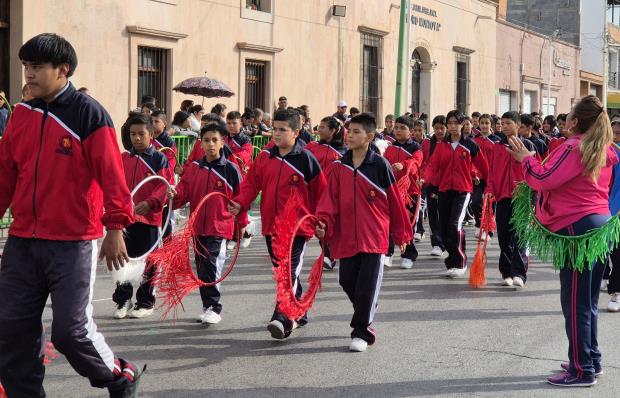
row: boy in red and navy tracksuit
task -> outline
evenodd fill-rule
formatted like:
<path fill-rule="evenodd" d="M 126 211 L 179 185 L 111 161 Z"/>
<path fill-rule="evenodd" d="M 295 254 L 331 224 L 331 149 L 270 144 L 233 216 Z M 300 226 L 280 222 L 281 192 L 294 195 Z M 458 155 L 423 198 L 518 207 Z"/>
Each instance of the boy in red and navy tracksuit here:
<path fill-rule="evenodd" d="M 376 334 L 372 327 L 383 273 L 383 254 L 387 252 L 390 230 L 395 241 L 403 252 L 405 244 L 414 238 L 408 212 L 402 202 L 391 167 L 387 161 L 369 149 L 376 127 L 375 116 L 363 113 L 353 117 L 350 122 L 347 143 L 350 149 L 341 160 L 334 162 L 327 189 L 322 196 L 316 214 L 320 221 L 315 230 L 316 235 L 321 239 L 325 238 L 332 246 L 334 256 L 340 259 L 339 282 L 353 305 L 354 313 L 351 322 L 352 329 L 350 351 L 365 351 L 367 347 L 375 342 Z"/>
<path fill-rule="evenodd" d="M 463 276 L 467 270 L 465 248 L 465 235 L 462 227 L 472 190 L 472 178 L 486 178 L 488 170 L 487 162 L 477 144 L 461 135 L 461 130 L 465 117 L 460 111 L 455 110 L 448 113 L 446 117 L 449 136 L 447 141 L 438 143 L 429 165 L 425 172 L 425 180 L 429 180 L 431 184 L 439 187 L 438 209 L 443 241 L 449 254 L 445 261 L 447 269 L 446 276 L 451 277 Z"/>
<path fill-rule="evenodd" d="M 414 201 L 408 209 L 411 218 L 418 218 L 413 214 L 416 210 L 419 198 L 420 188 L 417 182 L 420 177 L 419 172 L 423 159 L 423 154 L 417 142 L 413 140 L 411 136 L 414 124 L 414 120 L 406 116 L 399 116 L 395 122 L 394 133 L 396 139 L 392 145 L 388 146 L 384 154 L 385 159 L 391 164 L 397 181 L 403 178 L 409 178 L 409 187 L 407 193 Z M 413 241 L 407 243 L 406 251 L 401 253 L 401 268 L 406 269 L 411 269 L 418 256 L 418 254 Z M 385 266 L 391 266 L 391 258 L 394 253 L 394 243 L 391 238 L 385 262 Z M 412 229 L 412 237 L 414 232 Z"/>
<path fill-rule="evenodd" d="M 205 156 L 201 160 L 193 162 L 185 172 L 174 192 L 169 193 L 169 197 L 174 197 L 173 208 L 178 208 L 189 202 L 192 214 L 203 198 L 211 192 L 220 192 L 230 198 L 239 193 L 239 188 L 242 178 L 237 166 L 223 156 L 224 138 L 227 134 L 227 130 L 220 126 L 212 124 L 201 128 L 201 142 Z M 212 282 L 220 278 L 226 255 L 226 241 L 232 239 L 235 231 L 235 217 L 228 212 L 226 199 L 216 196 L 203 206 L 192 229 L 197 236 L 195 259 L 198 277 L 204 282 Z M 203 306 L 203 311 L 199 318 L 201 322 L 208 324 L 215 324 L 221 321 L 221 310 L 219 285 L 208 287 L 199 287 Z M 247 226 L 247 212 L 242 212 L 239 218 L 241 228 Z"/>
<path fill-rule="evenodd" d="M 226 124 L 229 135 L 225 137 L 225 141 L 232 151 L 232 156 L 228 159 L 237 165 L 244 176 L 247 172 L 252 162 L 252 154 L 253 148 L 251 138 L 241 131 L 242 126 L 241 119 L 241 113 L 234 111 L 227 113 Z"/>
<path fill-rule="evenodd" d="M 171 185 L 175 185 L 175 170 L 177 162 L 178 149 L 173 139 L 167 134 L 166 129 L 167 119 L 166 114 L 162 111 L 156 111 L 151 114 L 154 128 L 154 138 L 152 143 L 156 150 L 161 151 L 167 157 L 169 166 L 169 181 Z M 163 231 L 163 239 L 167 238 L 172 232 L 172 222 L 169 222 L 165 231 Z M 169 210 L 166 205 L 163 210 L 162 219 L 162 228 L 169 216 Z"/>
<path fill-rule="evenodd" d="M 163 205 L 166 199 L 167 185 L 158 179 L 147 183 L 138 190 L 133 196 L 135 222 L 125 229 L 124 238 L 129 257 L 134 258 L 142 256 L 156 244 L 159 238 L 159 229 L 162 224 L 162 217 Z M 158 175 L 170 180 L 170 172 L 168 160 L 162 152 L 157 151 L 152 143 L 153 135 L 153 124 L 150 116 L 139 115 L 128 118 L 126 125 L 130 132 L 130 137 L 133 147 L 131 151 L 122 153 L 123 165 L 127 187 L 132 190 L 143 180 L 151 176 Z M 151 280 L 154 274 L 155 268 L 147 266 L 148 271 L 144 273 L 143 280 L 136 293 L 136 306 L 132 309 L 133 284 L 129 281 L 118 283 L 112 298 L 118 307 L 114 313 L 114 318 L 123 319 L 128 315 L 133 318 L 141 318 L 151 315 L 154 309 L 155 297 Z"/>
<path fill-rule="evenodd" d="M 502 114 L 502 138 L 500 142 L 496 143 L 489 164 L 489 172 L 487 182 L 486 193 L 492 194 L 496 201 L 496 220 L 498 241 L 500 248 L 499 269 L 505 286 L 513 286 L 523 287 L 526 280 L 528 265 L 527 249 L 519 245 L 510 221 L 513 212 L 512 201 L 512 194 L 517 184 L 524 180 L 524 174 L 520 163 L 515 160 L 509 151 L 510 147 L 508 141 L 509 137 L 519 137 L 520 116 L 517 112 L 513 111 Z M 528 150 L 536 151 L 535 145 L 528 140 L 521 137 L 520 139 Z"/>
<path fill-rule="evenodd" d="M 243 210 L 247 211 L 259 193 L 263 192 L 260 207 L 262 230 L 273 265 L 277 264 L 271 246 L 275 218 L 284 207 L 294 191 L 302 195 L 303 205 L 298 212 L 299 217 L 314 212 L 319 198 L 326 186 L 326 181 L 319 164 L 315 157 L 303 148 L 304 144 L 297 140 L 300 127 L 299 113 L 291 110 L 282 110 L 274 114 L 274 128 L 273 135 L 275 145 L 268 150 L 264 150 L 258 155 L 240 187 L 240 192 L 234 199 L 235 203 L 228 209 L 234 214 L 238 214 Z M 294 239 L 291 257 L 291 275 L 296 296 L 300 297 L 302 293 L 299 276 L 303 262 L 303 253 L 306 241 L 313 235 L 312 227 L 305 226 L 299 229 L 298 234 Z M 277 304 L 268 327 L 273 338 L 283 339 L 289 336 L 294 328 L 308 322 L 305 315 L 298 323 L 280 314 Z"/>
<path fill-rule="evenodd" d="M 45 337 L 41 316 L 49 295 L 53 314 L 51 341 L 78 374 L 89 379 L 92 386 L 109 389 L 111 398 L 135 396 L 141 373 L 133 364 L 116 357 L 97 328 L 93 318 L 92 296 L 96 276 L 97 240 L 102 237 L 104 225 L 107 231 L 100 250 L 100 257 L 105 257 L 109 269 L 121 267 L 127 256 L 121 230 L 133 222 L 130 193 L 124 181 L 121 158 L 112 121 L 105 109 L 90 96 L 78 92 L 68 80 L 77 66 L 77 57 L 70 43 L 56 34 L 41 34 L 29 40 L 20 48 L 19 56 L 24 68 L 24 75 L 34 99 L 16 105 L 0 144 L 0 215 L 11 207 L 13 219 L 0 264 L 0 382 L 9 397 L 45 397 L 43 386 Z M 65 396 L 72 395 L 68 386 Z"/>

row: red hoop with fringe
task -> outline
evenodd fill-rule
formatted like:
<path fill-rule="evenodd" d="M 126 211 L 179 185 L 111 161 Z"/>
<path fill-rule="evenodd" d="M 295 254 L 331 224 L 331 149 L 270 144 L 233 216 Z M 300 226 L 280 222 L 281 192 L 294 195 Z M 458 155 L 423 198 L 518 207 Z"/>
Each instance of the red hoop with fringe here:
<path fill-rule="evenodd" d="M 316 294 L 321 287 L 324 256 L 324 242 L 322 246 L 321 255 L 314 261 L 308 279 L 308 288 L 302 297 L 297 298 L 293 289 L 293 284 L 291 274 L 291 255 L 294 239 L 299 228 L 306 222 L 319 222 L 315 215 L 307 214 L 297 220 L 297 209 L 303 204 L 299 193 L 295 192 L 288 201 L 283 211 L 276 219 L 275 223 L 274 238 L 272 242 L 272 249 L 277 265 L 273 267 L 273 272 L 276 283 L 276 300 L 279 311 L 290 319 L 296 320 L 302 317 L 314 304 Z"/>
<path fill-rule="evenodd" d="M 495 229 L 495 223 L 493 217 L 492 200 L 489 195 L 485 195 L 483 201 L 482 218 L 480 227 L 476 253 L 472 262 L 470 270 L 469 283 L 472 288 L 480 288 L 486 285 L 486 281 L 485 268 L 487 259 L 486 254 L 486 250 L 488 242 L 488 234 Z M 483 232 L 487 234 L 482 240 Z"/>
<path fill-rule="evenodd" d="M 216 281 L 205 283 L 197 277 L 193 270 L 189 249 L 191 245 L 195 253 L 199 252 L 204 253 L 209 253 L 204 246 L 199 244 L 197 237 L 193 230 L 194 222 L 200 211 L 211 198 L 222 197 L 230 204 L 231 200 L 224 194 L 220 192 L 211 192 L 202 199 L 190 217 L 186 226 L 182 229 L 176 232 L 164 242 L 164 245 L 149 255 L 149 263 L 158 268 L 152 281 L 158 292 L 158 296 L 162 301 L 159 307 L 162 311 L 162 319 L 165 319 L 172 311 L 174 320 L 176 319 L 179 305 L 184 311 L 182 300 L 193 291 L 201 287 L 208 287 L 216 285 L 225 280 L 233 269 L 238 257 L 241 236 L 240 229 L 236 227 L 237 243 L 234 254 L 225 272 Z"/>

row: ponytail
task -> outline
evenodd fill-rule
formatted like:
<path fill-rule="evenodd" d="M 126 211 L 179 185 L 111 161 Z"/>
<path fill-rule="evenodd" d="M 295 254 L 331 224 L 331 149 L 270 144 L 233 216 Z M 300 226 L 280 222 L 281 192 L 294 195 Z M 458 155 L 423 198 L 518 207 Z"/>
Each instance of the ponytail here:
<path fill-rule="evenodd" d="M 609 118 L 606 112 L 602 110 L 591 127 L 586 131 L 581 141 L 580 147 L 581 161 L 584 168 L 584 175 L 587 175 L 597 180 L 601 170 L 606 164 L 607 160 L 607 151 L 608 147 L 613 141 L 613 132 L 611 127 Z"/>

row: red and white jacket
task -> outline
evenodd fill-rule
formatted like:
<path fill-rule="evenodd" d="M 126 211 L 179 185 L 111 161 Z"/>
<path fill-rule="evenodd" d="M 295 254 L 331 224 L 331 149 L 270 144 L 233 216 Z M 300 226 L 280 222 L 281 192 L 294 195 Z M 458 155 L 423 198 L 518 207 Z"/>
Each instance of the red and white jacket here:
<path fill-rule="evenodd" d="M 4 214 L 10 205 L 14 220 L 8 234 L 19 237 L 58 240 L 93 240 L 103 236 L 103 226 L 111 230 L 122 229 L 133 222 L 130 194 L 124 180 L 121 157 L 114 128 L 111 119 L 105 109 L 91 97 L 78 92 L 70 82 L 49 104 L 39 99 L 17 104 L 0 142 L 0 214 Z"/>
<path fill-rule="evenodd" d="M 150 145 L 143 153 L 138 153 L 133 149 L 129 152 L 123 152 L 122 158 L 126 184 L 131 191 L 143 180 L 150 176 L 159 175 L 170 181 L 171 175 L 167 158 L 164 154 L 156 150 L 154 145 Z M 153 226 L 161 226 L 163 206 L 166 201 L 166 193 L 168 189 L 167 185 L 159 180 L 154 180 L 145 184 L 134 194 L 133 201 L 134 205 L 146 200 L 152 210 L 147 215 L 138 215 L 134 213 L 134 220 L 138 222 Z"/>
<path fill-rule="evenodd" d="M 513 156 L 507 151 L 510 147 L 505 135 L 502 135 L 501 141 L 494 144 L 493 151 L 489 160 L 489 172 L 486 180 L 487 184 L 485 192 L 493 195 L 497 201 L 504 199 L 511 198 L 517 183 L 524 181 L 524 176 L 521 164 L 515 160 Z M 521 138 L 521 140 L 527 149 L 531 151 L 535 151 L 535 145 L 528 140 Z"/>
<path fill-rule="evenodd" d="M 244 176 L 251 165 L 253 149 L 251 138 L 242 132 L 234 136 L 226 136 L 224 139 L 232 151 L 232 156 L 229 156 L 229 159 L 238 165 L 241 171 Z"/>
<path fill-rule="evenodd" d="M 304 149 L 304 145 L 298 140 L 290 153 L 282 157 L 277 146 L 262 151 L 255 159 L 240 188 L 240 192 L 233 200 L 239 203 L 244 210 L 249 210 L 258 193 L 262 192 L 260 208 L 263 235 L 273 235 L 274 220 L 291 196 L 292 192 L 296 191 L 300 193 L 304 203 L 298 212 L 298 217 L 308 214 L 314 214 L 318 201 L 326 186 L 326 181 L 318 162 L 312 154 Z M 299 229 L 298 235 L 310 238 L 314 233 L 313 228 L 309 225 Z"/>
<path fill-rule="evenodd" d="M 336 258 L 347 258 L 359 253 L 386 253 L 388 249 L 390 231 L 396 244 L 402 244 L 412 241 L 412 228 L 408 212 L 401 199 L 391 167 L 386 160 L 369 149 L 362 164 L 356 169 L 353 164 L 351 151 L 347 152 L 339 161 L 334 162 L 329 178 L 327 188 L 322 196 L 315 215 L 326 224 L 326 240 L 330 245 L 332 256 Z"/>
<path fill-rule="evenodd" d="M 346 153 L 347 149 L 345 145 L 337 146 L 323 141 L 315 142 L 317 141 L 312 141 L 305 146 L 305 149 L 311 152 L 315 157 L 318 161 L 322 170 L 326 173 L 334 161 L 338 160 Z"/>
<path fill-rule="evenodd" d="M 478 131 L 476 136 L 472 140 L 477 144 L 481 151 L 487 161 L 489 168 L 491 165 L 491 159 L 493 155 L 495 149 L 496 143 L 501 139 L 493 134 L 488 135 L 490 136 L 485 137 Z"/>
<path fill-rule="evenodd" d="M 417 196 L 420 192 L 420 188 L 417 183 L 417 180 L 420 179 L 420 170 L 423 160 L 423 153 L 418 143 L 411 138 L 404 143 L 401 143 L 397 140 L 385 150 L 384 156 L 392 166 L 396 163 L 401 163 L 404 168 L 399 171 L 393 170 L 397 181 L 407 173 L 410 179 L 410 183 L 408 193 L 412 196 Z"/>
<path fill-rule="evenodd" d="M 473 187 L 472 178 L 477 177 L 481 179 L 485 179 L 488 172 L 488 165 L 484 156 L 476 143 L 468 139 L 461 139 L 454 148 L 450 142 L 444 141 L 437 143 L 429 164 L 425 171 L 424 180 L 435 186 L 439 186 L 439 192 L 444 192 L 452 190 L 460 192 L 472 192 Z"/>
<path fill-rule="evenodd" d="M 194 213 L 202 199 L 211 192 L 221 192 L 231 199 L 238 194 L 242 178 L 237 166 L 222 156 L 218 159 L 208 163 L 205 158 L 194 162 L 189 166 L 176 187 L 177 195 L 174 199 L 173 208 L 176 209 L 190 202 L 190 213 Z M 203 207 L 197 216 L 194 228 L 195 233 L 202 236 L 214 236 L 229 239 L 233 238 L 235 227 L 235 217 L 229 213 L 227 208 L 228 202 L 219 195 L 209 200 Z M 248 225 L 247 211 L 243 211 L 238 217 L 240 229 Z"/>
<path fill-rule="evenodd" d="M 175 184 L 174 171 L 177 163 L 176 157 L 178 154 L 178 149 L 174 141 L 164 130 L 158 137 L 154 139 L 152 143 L 155 148 L 156 149 L 161 152 L 167 157 L 169 166 L 170 173 L 170 177 L 169 182 L 174 185 Z M 165 149 L 162 151 L 163 148 L 167 148 Z"/>

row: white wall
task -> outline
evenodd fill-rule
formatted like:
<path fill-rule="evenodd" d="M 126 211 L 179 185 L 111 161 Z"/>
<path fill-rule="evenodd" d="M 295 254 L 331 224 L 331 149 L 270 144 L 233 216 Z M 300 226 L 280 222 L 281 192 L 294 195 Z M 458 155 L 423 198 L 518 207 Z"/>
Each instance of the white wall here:
<path fill-rule="evenodd" d="M 605 14 L 606 0 L 581 0 L 581 33 L 580 37 L 581 55 L 581 70 L 600 75 L 604 74 L 603 57 L 603 39 L 605 19 Z"/>

